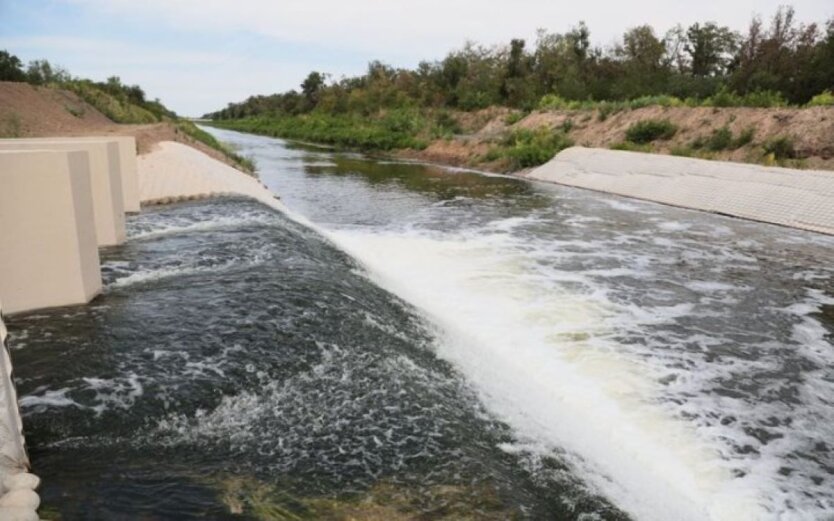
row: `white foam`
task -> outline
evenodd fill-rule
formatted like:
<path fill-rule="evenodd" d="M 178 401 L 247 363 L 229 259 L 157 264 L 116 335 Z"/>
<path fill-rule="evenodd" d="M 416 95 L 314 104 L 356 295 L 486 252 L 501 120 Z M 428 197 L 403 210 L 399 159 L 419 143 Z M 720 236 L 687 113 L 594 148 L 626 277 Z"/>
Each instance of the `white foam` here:
<path fill-rule="evenodd" d="M 346 230 L 331 233 L 332 238 L 369 267 L 375 280 L 425 311 L 440 328 L 439 354 L 456 365 L 476 387 L 488 408 L 515 428 L 519 436 L 554 449 L 564 447 L 573 454 L 575 466 L 596 487 L 639 519 L 758 519 L 756 496 L 749 490 L 733 490 L 719 456 L 690 428 L 650 402 L 655 394 L 656 368 L 624 355 L 610 341 L 609 323 L 625 319 L 643 324 L 669 321 L 693 311 L 689 303 L 645 309 L 629 306 L 619 309 L 605 298 L 605 292 L 590 288 L 587 278 L 634 274 L 627 270 L 571 275 L 571 285 L 585 284 L 588 291 L 567 290 L 553 271 L 540 272 L 528 245 L 507 244 L 508 235 L 437 237 L 417 234 L 379 233 Z"/>

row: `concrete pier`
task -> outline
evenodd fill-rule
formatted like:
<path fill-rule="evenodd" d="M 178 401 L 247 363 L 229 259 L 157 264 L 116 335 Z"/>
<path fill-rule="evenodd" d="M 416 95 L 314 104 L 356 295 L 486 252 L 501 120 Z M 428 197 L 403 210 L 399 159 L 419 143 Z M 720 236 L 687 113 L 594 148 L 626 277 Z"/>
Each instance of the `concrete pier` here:
<path fill-rule="evenodd" d="M 83 151 L 89 154 L 89 168 L 95 220 L 95 231 L 99 247 L 123 244 L 126 236 L 119 146 L 115 141 L 99 142 L 92 141 L 86 142 L 44 139 L 36 141 L 20 140 L 0 140 L 0 150 L 12 151 L 23 150 Z"/>
<path fill-rule="evenodd" d="M 139 213 L 140 205 L 136 153 L 137 155 L 136 142 L 134 136 L 96 136 L 94 137 L 66 137 L 32 138 L 23 138 L 0 140 L 0 142 L 14 142 L 18 143 L 27 142 L 39 143 L 48 142 L 68 142 L 99 143 L 114 142 L 118 145 L 124 211 L 128 213 Z"/>
<path fill-rule="evenodd" d="M 100 292 L 102 285 L 94 219 L 94 200 L 91 180 L 89 154 L 84 151 L 59 151 L 28 150 L 24 151 L 0 151 L 0 277 L 0 296 L 7 314 L 42 308 L 85 303 Z"/>
<path fill-rule="evenodd" d="M 573 147 L 560 152 L 549 162 L 525 174 L 527 178 L 584 188 L 677 206 L 830 234 L 834 234 L 834 172 L 781 168 L 642 153 Z"/>

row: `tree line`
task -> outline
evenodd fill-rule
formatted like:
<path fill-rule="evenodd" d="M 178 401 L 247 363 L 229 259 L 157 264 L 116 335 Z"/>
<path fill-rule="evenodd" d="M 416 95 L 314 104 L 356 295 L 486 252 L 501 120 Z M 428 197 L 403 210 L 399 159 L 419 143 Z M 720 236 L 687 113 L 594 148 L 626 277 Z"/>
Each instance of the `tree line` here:
<path fill-rule="evenodd" d="M 710 98 L 728 103 L 762 105 L 805 104 L 826 91 L 822 99 L 829 99 L 834 85 L 834 17 L 824 23 L 798 24 L 792 7 L 781 7 L 766 24 L 756 16 L 743 34 L 713 22 L 694 23 L 688 27 L 678 25 L 660 36 L 649 24 L 628 29 L 617 44 L 606 48 L 591 45 L 589 28 L 582 22 L 564 34 L 540 30 L 533 46 L 521 39 L 514 39 L 507 45 L 490 47 L 469 43 L 438 61 L 422 61 L 415 69 L 397 68 L 372 60 L 364 74 L 335 80 L 323 72 L 311 72 L 297 90 L 269 95 L 256 95 L 205 116 L 214 119 L 237 119 L 258 116 L 291 116 L 310 113 L 374 115 L 381 110 L 397 108 L 445 108 L 469 111 L 497 105 L 529 110 L 542 106 L 555 107 L 583 102 L 624 101 L 663 95 L 696 104 Z"/>

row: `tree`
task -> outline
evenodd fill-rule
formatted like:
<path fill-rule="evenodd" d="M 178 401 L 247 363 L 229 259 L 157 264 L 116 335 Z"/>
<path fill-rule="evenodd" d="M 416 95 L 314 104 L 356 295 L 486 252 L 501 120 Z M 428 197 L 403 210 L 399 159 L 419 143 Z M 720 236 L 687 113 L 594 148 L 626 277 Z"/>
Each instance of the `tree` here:
<path fill-rule="evenodd" d="M 311 108 L 315 107 L 319 98 L 319 94 L 325 83 L 325 76 L 317 71 L 312 71 L 301 84 L 302 92 L 308 103 Z"/>
<path fill-rule="evenodd" d="M 26 81 L 32 84 L 39 85 L 45 85 L 55 83 L 61 83 L 69 80 L 69 74 L 62 68 L 58 66 L 52 66 L 48 60 L 34 60 L 29 63 L 26 72 Z"/>
<path fill-rule="evenodd" d="M 737 48 L 738 36 L 728 28 L 719 26 L 713 22 L 708 22 L 702 25 L 697 22 L 687 29 L 684 49 L 689 57 L 691 74 L 695 76 L 715 76 L 724 74 Z"/>
<path fill-rule="evenodd" d="M 22 61 L 16 56 L 11 54 L 5 50 L 1 50 L 0 53 L 0 81 L 5 81 L 22 82 L 26 80 L 25 74 L 22 69 Z"/>

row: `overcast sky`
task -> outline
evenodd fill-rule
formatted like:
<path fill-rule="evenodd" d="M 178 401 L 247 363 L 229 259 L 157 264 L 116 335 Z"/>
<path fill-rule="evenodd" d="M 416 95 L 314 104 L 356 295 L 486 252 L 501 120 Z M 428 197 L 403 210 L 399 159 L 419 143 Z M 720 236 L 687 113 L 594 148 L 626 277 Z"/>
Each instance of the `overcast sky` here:
<path fill-rule="evenodd" d="M 784 0 L 700 0 L 696 1 L 634 0 L 629 2 L 610 0 L 101 0 L 0 0 L 0 49 L 5 48 L 25 61 L 44 57 L 67 68 L 72 74 L 100 80 L 118 74 L 125 83 L 140 84 L 151 98 L 159 98 L 168 106 L 183 115 L 200 115 L 257 93 L 271 93 L 296 87 L 311 69 L 330 73 L 337 77 L 363 72 L 368 61 L 376 58 L 395 66 L 413 66 L 422 59 L 437 59 L 469 39 L 489 45 L 504 43 L 517 36 L 533 41 L 537 27 L 563 33 L 582 19 L 589 25 L 595 45 L 610 45 L 629 27 L 649 23 L 661 34 L 679 22 L 685 25 L 698 21 L 715 21 L 742 31 L 755 13 L 768 19 Z M 833 0 L 803 0 L 793 2 L 799 21 L 822 22 L 834 15 Z"/>

